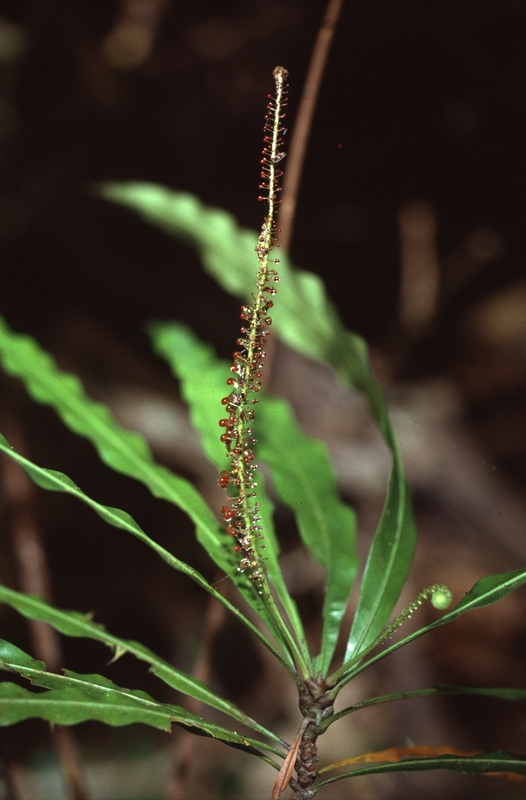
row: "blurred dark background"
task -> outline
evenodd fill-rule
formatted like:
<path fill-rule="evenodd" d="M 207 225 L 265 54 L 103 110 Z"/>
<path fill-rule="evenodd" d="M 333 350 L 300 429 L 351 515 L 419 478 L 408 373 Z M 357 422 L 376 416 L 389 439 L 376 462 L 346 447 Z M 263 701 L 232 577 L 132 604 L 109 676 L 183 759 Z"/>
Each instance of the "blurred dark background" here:
<path fill-rule="evenodd" d="M 324 80 L 305 168 L 291 255 L 297 266 L 320 274 L 346 325 L 368 339 L 375 370 L 388 391 L 414 491 L 422 539 L 408 602 L 427 584 L 439 579 L 464 592 L 482 575 L 525 564 L 526 396 L 525 156 L 526 0 L 374 0 L 346 1 Z M 106 180 L 146 180 L 193 193 L 206 203 L 229 210 L 243 226 L 259 229 L 262 209 L 257 200 L 263 113 L 277 63 L 290 71 L 289 131 L 293 124 L 324 1 L 260 0 L 178 3 L 171 0 L 41 0 L 0 3 L 0 309 L 13 329 L 33 334 L 67 368 L 80 374 L 93 395 L 111 404 L 119 418 L 149 435 L 156 454 L 216 496 L 166 367 L 152 356 L 143 325 L 151 318 L 184 320 L 228 358 L 237 335 L 237 303 L 205 276 L 193 251 L 94 196 L 93 185 Z M 37 493 L 32 501 L 49 557 L 55 603 L 89 612 L 116 634 L 140 640 L 189 671 L 199 648 L 207 598 L 120 531 L 111 531 L 71 499 Z M 17 382 L 2 378 L 1 412 L 5 425 L 36 462 L 65 472 L 101 502 L 128 510 L 153 536 L 212 579 L 215 571 L 182 515 L 100 465 L 90 446 L 63 429 L 51 412 L 30 402 Z M 349 423 L 354 404 L 325 371 L 277 348 L 274 388 L 289 394 L 306 429 L 325 437 L 332 449 L 343 493 L 358 506 L 365 543 L 380 512 L 386 465 L 360 408 Z M 437 637 L 360 688 L 367 695 L 441 682 L 524 685 L 526 640 L 523 604 L 517 601 Z M 339 741 L 338 758 L 376 747 L 414 743 L 526 752 L 526 732 L 522 707 L 452 701 L 371 717 L 355 745 Z M 296 725 L 293 696 L 236 627 L 227 622 L 217 647 L 214 686 L 271 725 Z M 266 767 L 259 784 L 248 784 L 246 761 L 202 742 L 187 797 L 266 798 L 272 777 Z M 519 797 L 524 790 L 489 778 L 453 778 L 435 777 L 372 780 L 358 788 L 367 798 Z M 77 729 L 88 758 L 144 756 L 144 769 L 169 748 L 165 738 L 134 728 L 115 731 L 88 724 Z M 6 731 L 3 742 L 14 763 L 45 755 L 47 726 L 34 722 Z M 103 672 L 108 654 L 94 644 L 64 641 L 65 664 L 79 671 Z M 111 667 L 111 678 L 176 702 L 141 666 L 125 659 Z M 11 498 L 4 492 L 1 579 L 18 586 L 16 563 L 9 540 Z M 308 622 L 315 620 L 322 588 L 307 576 L 296 592 Z M 30 649 L 29 636 L 19 618 L 5 609 L 0 618 L 4 637 Z M 139 796 L 118 779 L 111 798 L 160 797 L 157 789 Z M 149 421 L 152 413 L 169 415 L 169 435 Z M 280 509 L 287 552 L 288 514 Z M 326 799 L 350 796 L 343 785 Z M 356 454 L 368 455 L 372 478 Z"/>

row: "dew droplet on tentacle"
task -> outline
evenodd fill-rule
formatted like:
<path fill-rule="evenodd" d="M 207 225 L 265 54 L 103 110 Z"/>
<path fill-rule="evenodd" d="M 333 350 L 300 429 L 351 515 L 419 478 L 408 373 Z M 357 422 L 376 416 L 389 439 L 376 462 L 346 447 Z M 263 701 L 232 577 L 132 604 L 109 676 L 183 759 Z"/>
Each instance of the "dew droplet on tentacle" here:
<path fill-rule="evenodd" d="M 263 585 L 262 561 L 255 544 L 262 538 L 258 503 L 254 500 L 257 486 L 255 475 L 256 468 L 254 447 L 257 443 L 250 424 L 254 418 L 254 407 L 258 398 L 246 396 L 260 391 L 263 366 L 266 355 L 264 348 L 272 321 L 269 312 L 273 306 L 272 296 L 276 295 L 276 288 L 270 284 L 278 281 L 277 270 L 268 268 L 270 250 L 277 244 L 276 212 L 280 202 L 278 198 L 281 170 L 275 166 L 285 158 L 283 135 L 287 132 L 283 124 L 287 88 L 286 83 L 287 71 L 278 66 L 274 72 L 276 87 L 276 96 L 269 95 L 264 123 L 263 148 L 260 163 L 260 200 L 266 202 L 268 208 L 255 249 L 260 266 L 256 282 L 257 291 L 252 293 L 253 305 L 241 305 L 240 317 L 247 325 L 241 328 L 236 344 L 239 349 L 233 354 L 233 362 L 230 368 L 232 375 L 226 382 L 233 391 L 221 401 L 229 416 L 218 423 L 224 430 L 221 439 L 226 446 L 231 469 L 220 472 L 219 484 L 237 496 L 228 498 L 229 505 L 223 506 L 222 515 L 227 527 L 227 532 L 236 539 L 234 551 L 242 554 L 239 571 L 249 570 L 251 579 L 260 593 Z M 278 263 L 278 258 L 270 263 Z"/>

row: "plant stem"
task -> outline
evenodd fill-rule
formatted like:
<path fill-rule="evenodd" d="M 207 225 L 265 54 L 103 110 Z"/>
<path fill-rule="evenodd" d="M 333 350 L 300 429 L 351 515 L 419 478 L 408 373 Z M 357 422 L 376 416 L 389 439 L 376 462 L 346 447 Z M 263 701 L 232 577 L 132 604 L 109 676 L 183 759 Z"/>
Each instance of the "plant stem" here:
<path fill-rule="evenodd" d="M 287 169 L 283 184 L 282 203 L 280 214 L 280 226 L 281 230 L 279 238 L 280 246 L 289 252 L 292 236 L 299 188 L 318 95 L 334 35 L 344 0 L 329 0 L 324 18 L 315 42 L 291 139 L 290 147 L 288 152 Z"/>

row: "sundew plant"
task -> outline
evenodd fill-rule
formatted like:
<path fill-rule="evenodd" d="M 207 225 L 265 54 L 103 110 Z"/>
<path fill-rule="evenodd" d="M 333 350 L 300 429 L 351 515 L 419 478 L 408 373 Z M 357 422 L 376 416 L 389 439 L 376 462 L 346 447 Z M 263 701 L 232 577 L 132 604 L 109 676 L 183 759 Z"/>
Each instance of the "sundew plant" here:
<path fill-rule="evenodd" d="M 184 574 L 225 607 L 270 653 L 298 691 L 297 735 L 288 742 L 199 680 L 179 670 L 140 643 L 121 638 L 88 615 L 58 608 L 40 597 L 0 585 L 0 600 L 31 620 L 45 621 L 64 636 L 88 638 L 106 644 L 116 658 L 126 653 L 146 663 L 157 678 L 172 689 L 199 702 L 202 715 L 159 701 L 140 689 L 122 688 L 105 675 L 51 670 L 13 643 L 0 641 L 0 666 L 7 676 L 0 686 L 0 725 L 9 726 L 36 717 L 67 727 L 90 719 L 114 726 L 138 723 L 169 732 L 174 725 L 237 749 L 268 764 L 268 797 L 276 800 L 285 792 L 295 800 L 309 800 L 335 782 L 373 773 L 434 770 L 526 776 L 526 756 L 500 751 L 469 754 L 447 746 L 429 747 L 421 744 L 360 755 L 348 742 L 348 759 L 330 764 L 323 752 L 323 734 L 343 718 L 369 706 L 408 698 L 471 693 L 509 700 L 526 699 L 526 690 L 495 688 L 484 690 L 442 685 L 364 698 L 349 707 L 338 707 L 339 692 L 361 672 L 417 638 L 465 613 L 494 603 L 526 582 L 526 569 L 483 577 L 454 606 L 450 590 L 439 583 L 426 587 L 392 622 L 393 611 L 407 578 L 416 543 L 415 523 L 398 445 L 387 415 L 385 397 L 370 371 L 365 343 L 343 327 L 319 277 L 294 269 L 276 246 L 282 170 L 285 161 L 284 120 L 288 88 L 288 70 L 277 66 L 264 122 L 260 199 L 267 207 L 259 236 L 240 229 L 225 211 L 204 207 L 195 197 L 150 184 L 111 184 L 99 189 L 105 199 L 130 207 L 148 221 L 197 248 L 204 268 L 228 291 L 242 298 L 241 328 L 232 363 L 224 363 L 188 328 L 175 322 L 151 324 L 148 329 L 155 352 L 167 361 L 176 377 L 207 456 L 216 467 L 225 498 L 222 508 L 210 508 L 191 482 L 155 461 L 142 436 L 121 427 L 107 407 L 89 398 L 77 376 L 63 372 L 37 342 L 0 322 L 0 362 L 5 373 L 21 380 L 33 401 L 50 406 L 70 430 L 91 442 L 105 465 L 148 488 L 153 495 L 182 509 L 195 526 L 197 540 L 233 587 L 228 598 L 191 565 L 178 558 L 177 532 L 170 551 L 156 542 L 155 531 L 143 530 L 126 511 L 107 506 L 84 493 L 69 476 L 26 459 L 1 436 L 0 449 L 43 490 L 69 494 L 93 509 L 105 522 L 136 537 L 175 570 Z M 287 402 L 262 391 L 268 340 L 272 334 L 306 357 L 331 365 L 342 383 L 366 397 L 372 417 L 391 452 L 392 464 L 383 511 L 362 572 L 357 553 L 355 512 L 340 499 L 326 446 L 302 433 Z M 273 510 L 258 464 L 268 467 L 274 496 L 293 513 L 305 551 L 326 571 L 319 649 L 312 652 L 297 605 L 282 575 Z M 428 599 L 441 614 L 434 621 L 406 635 L 398 629 Z M 361 574 L 350 634 L 342 632 L 351 590 Z M 207 708 L 222 713 L 222 724 L 207 719 Z"/>

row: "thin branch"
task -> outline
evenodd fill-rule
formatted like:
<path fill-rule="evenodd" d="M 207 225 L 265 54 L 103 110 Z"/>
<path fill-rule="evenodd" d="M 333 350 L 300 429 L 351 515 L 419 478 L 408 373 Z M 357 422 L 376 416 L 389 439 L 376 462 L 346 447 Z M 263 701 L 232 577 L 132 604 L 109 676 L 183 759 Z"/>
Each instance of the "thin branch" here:
<path fill-rule="evenodd" d="M 329 0 L 324 18 L 315 42 L 299 106 L 288 149 L 282 191 L 277 242 L 284 251 L 289 252 L 292 238 L 300 183 L 318 95 L 334 35 L 344 0 Z M 267 364 L 264 385 L 267 390 L 271 388 L 274 369 L 275 354 L 278 343 L 272 335 L 267 342 Z"/>
<path fill-rule="evenodd" d="M 280 211 L 280 228 L 279 243 L 284 250 L 289 251 L 292 237 L 297 200 L 306 152 L 319 91 L 329 54 L 333 38 L 344 0 L 329 0 L 326 12 L 315 43 L 297 115 L 292 134 L 282 192 L 282 205 Z"/>
<path fill-rule="evenodd" d="M 215 598 L 211 597 L 208 602 L 203 635 L 199 653 L 192 673 L 193 677 L 206 684 L 210 684 L 213 672 L 214 650 L 218 638 L 225 625 L 226 617 L 226 609 Z M 195 763 L 196 751 L 198 747 L 197 737 L 189 731 L 180 730 L 176 740 L 177 764 L 168 789 L 169 800 L 184 800 L 188 795 L 188 786 L 193 767 Z M 192 713 L 199 714 L 202 704 L 198 699 L 188 697 L 185 704 L 186 709 Z M 223 592 L 228 591 L 228 584 L 224 584 Z"/>

